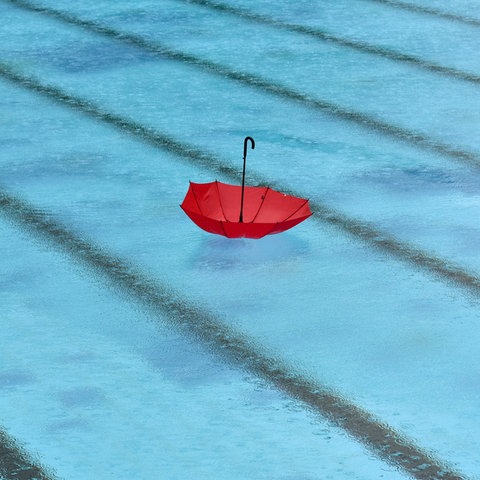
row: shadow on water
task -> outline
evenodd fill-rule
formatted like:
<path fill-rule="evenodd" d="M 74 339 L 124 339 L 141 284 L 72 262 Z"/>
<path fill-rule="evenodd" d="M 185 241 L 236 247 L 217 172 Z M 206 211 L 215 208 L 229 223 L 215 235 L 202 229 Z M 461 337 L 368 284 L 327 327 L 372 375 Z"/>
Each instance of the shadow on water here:
<path fill-rule="evenodd" d="M 80 72 L 94 72 L 103 70 L 116 69 L 122 66 L 137 66 L 145 63 L 154 61 L 158 63 L 158 58 L 147 52 L 140 52 L 133 47 L 122 45 L 114 45 L 107 42 L 98 41 L 81 44 L 78 42 L 68 42 L 63 46 L 56 48 L 50 48 L 34 49 L 24 53 L 30 58 L 45 63 L 58 70 L 72 74 Z"/>
<path fill-rule="evenodd" d="M 398 168 L 389 167 L 361 174 L 361 180 L 384 187 L 390 191 L 407 192 L 421 192 L 425 194 L 441 192 L 442 193 L 448 189 L 462 190 L 465 193 L 477 193 L 480 180 L 477 172 L 468 171 L 451 168 L 437 168 L 421 165 L 412 167 Z"/>
<path fill-rule="evenodd" d="M 36 379 L 34 375 L 28 372 L 20 371 L 8 371 L 4 372 L 0 372 L 0 390 L 3 388 L 22 387 L 22 386 L 31 384 L 36 382 Z"/>
<path fill-rule="evenodd" d="M 192 388 L 221 383 L 229 383 L 236 374 L 231 368 L 226 365 L 219 363 L 216 358 L 206 353 L 200 345 L 181 337 L 171 337 L 169 338 L 152 338 L 148 344 L 142 346 L 142 353 L 145 359 L 157 370 L 161 372 L 162 377 L 179 385 L 184 388 Z"/>
<path fill-rule="evenodd" d="M 280 264 L 294 260 L 307 255 L 310 250 L 308 242 L 301 238 L 290 233 L 267 236 L 258 240 L 242 238 L 238 239 L 232 239 L 216 236 L 210 236 L 202 241 L 192 257 L 192 264 L 195 268 L 202 269 L 223 270 L 248 268 L 268 264 Z"/>

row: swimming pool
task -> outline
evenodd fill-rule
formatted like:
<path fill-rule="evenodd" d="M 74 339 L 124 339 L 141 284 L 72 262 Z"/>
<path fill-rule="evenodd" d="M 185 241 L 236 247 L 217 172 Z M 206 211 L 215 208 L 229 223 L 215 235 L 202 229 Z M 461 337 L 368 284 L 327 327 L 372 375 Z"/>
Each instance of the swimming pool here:
<path fill-rule="evenodd" d="M 478 250 L 480 68 L 476 47 L 480 31 L 474 2 L 324 1 L 320 2 L 212 1 L 64 2 L 0 1 L 1 160 L 0 165 L 2 344 L 0 351 L 0 448 L 3 478 L 210 479 L 476 478 L 480 477 L 478 393 L 480 374 L 477 367 L 480 269 Z M 255 241 L 218 239 L 196 228 L 179 208 L 190 180 L 240 182 L 243 139 L 247 134 L 256 139 L 256 149 L 249 154 L 247 180 L 310 198 L 314 216 L 289 232 Z"/>

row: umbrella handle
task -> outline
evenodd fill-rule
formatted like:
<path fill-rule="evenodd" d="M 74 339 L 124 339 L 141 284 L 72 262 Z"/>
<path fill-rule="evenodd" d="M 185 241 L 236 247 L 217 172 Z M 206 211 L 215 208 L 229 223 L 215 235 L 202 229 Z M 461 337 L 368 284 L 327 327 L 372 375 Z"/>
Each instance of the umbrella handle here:
<path fill-rule="evenodd" d="M 242 185 L 241 194 L 241 201 L 239 221 L 241 223 L 243 223 L 243 211 L 244 195 L 245 177 L 246 163 L 247 149 L 248 141 L 252 142 L 251 143 L 251 148 L 255 150 L 255 142 L 253 138 L 249 136 L 247 136 L 244 140 L 243 163 Z"/>

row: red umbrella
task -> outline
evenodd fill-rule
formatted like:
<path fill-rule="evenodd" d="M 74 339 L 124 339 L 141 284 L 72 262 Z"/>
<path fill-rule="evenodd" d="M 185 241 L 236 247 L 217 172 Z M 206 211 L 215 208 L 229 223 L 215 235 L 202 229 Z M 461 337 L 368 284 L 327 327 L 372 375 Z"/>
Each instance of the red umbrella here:
<path fill-rule="evenodd" d="M 256 146 L 252 137 L 246 137 L 244 143 L 242 186 L 232 185 L 216 181 L 202 184 L 190 182 L 189 188 L 181 207 L 193 222 L 202 229 L 208 232 L 225 236 L 229 238 L 260 238 L 266 235 L 279 233 L 289 229 L 308 218 L 312 214 L 308 204 L 308 200 L 281 193 L 268 187 L 245 187 L 245 172 L 247 145 L 250 140 L 253 150 Z"/>

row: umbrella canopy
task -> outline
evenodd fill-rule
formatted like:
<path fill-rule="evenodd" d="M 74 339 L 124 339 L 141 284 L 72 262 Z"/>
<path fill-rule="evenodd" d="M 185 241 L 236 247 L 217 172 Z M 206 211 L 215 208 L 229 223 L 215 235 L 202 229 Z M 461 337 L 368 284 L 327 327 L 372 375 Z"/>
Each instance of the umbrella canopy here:
<path fill-rule="evenodd" d="M 247 143 L 251 141 L 252 149 L 256 147 L 254 140 L 250 137 L 246 137 L 244 143 L 244 162 L 241 186 L 232 185 L 216 181 L 207 183 L 191 183 L 181 207 L 193 222 L 205 231 L 231 238 L 261 238 L 269 234 L 279 233 L 289 229 L 308 218 L 312 214 L 308 204 L 308 200 L 281 193 L 268 187 L 244 187 Z"/>
<path fill-rule="evenodd" d="M 231 238 L 260 238 L 270 234 L 280 233 L 293 227 L 306 219 L 312 214 L 307 200 L 284 194 L 267 187 L 244 187 L 244 197 L 243 222 L 239 222 L 242 191 L 242 187 L 216 181 L 208 183 L 191 183 L 181 207 L 193 222 L 205 231 Z"/>

